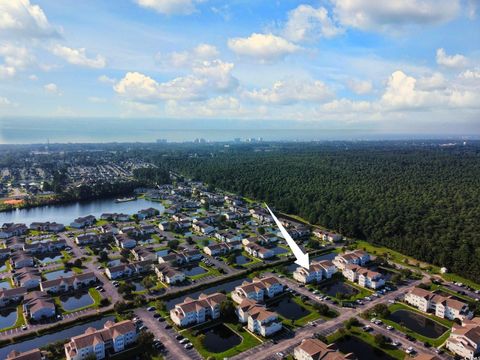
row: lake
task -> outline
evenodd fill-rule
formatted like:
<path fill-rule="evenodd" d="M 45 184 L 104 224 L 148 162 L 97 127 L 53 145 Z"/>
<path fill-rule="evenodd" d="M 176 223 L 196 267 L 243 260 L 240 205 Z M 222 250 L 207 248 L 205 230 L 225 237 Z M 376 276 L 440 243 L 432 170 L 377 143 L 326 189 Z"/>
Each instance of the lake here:
<path fill-rule="evenodd" d="M 216 353 L 220 353 L 232 348 L 236 346 L 242 342 L 242 338 L 230 329 L 230 328 L 223 324 L 219 324 L 202 332 L 205 336 L 203 341 L 203 345 L 209 352 Z"/>
<path fill-rule="evenodd" d="M 241 265 L 246 264 L 250 262 L 251 262 L 251 260 L 243 255 L 238 255 L 240 256 L 236 256 L 235 260 L 236 264 Z"/>
<path fill-rule="evenodd" d="M 61 269 L 61 270 L 52 271 L 52 272 L 43 273 L 42 276 L 47 280 L 52 280 L 56 279 L 60 277 L 69 277 L 74 275 L 74 272 L 70 270 L 65 270 Z"/>
<path fill-rule="evenodd" d="M 352 336 L 346 336 L 335 343 L 340 351 L 345 354 L 352 353 L 356 355 L 358 360 L 393 360 L 395 359 L 384 352 L 370 345 L 356 337 Z"/>
<path fill-rule="evenodd" d="M 77 294 L 70 296 L 61 296 L 60 299 L 61 305 L 63 309 L 67 311 L 71 311 L 91 305 L 95 302 L 88 292 L 87 293 Z"/>
<path fill-rule="evenodd" d="M 159 210 L 161 214 L 164 210 L 163 204 L 143 199 L 139 199 L 132 201 L 120 203 L 116 203 L 113 198 L 107 199 L 95 200 L 37 207 L 28 209 L 21 209 L 5 212 L 0 212 L 0 224 L 11 222 L 18 223 L 24 223 L 29 225 L 33 222 L 39 222 L 54 221 L 68 226 L 75 218 L 88 215 L 93 215 L 99 218 L 102 213 L 121 213 L 132 214 L 136 213 L 140 210 L 152 207 Z"/>
<path fill-rule="evenodd" d="M 8 354 L 13 350 L 16 350 L 20 352 L 28 351 L 58 341 L 67 339 L 82 334 L 87 328 L 92 327 L 96 329 L 104 328 L 103 327 L 106 321 L 114 321 L 114 316 L 109 316 L 98 320 L 92 321 L 79 325 L 78 325 L 48 334 L 41 336 L 37 336 L 28 340 L 16 342 L 13 344 L 0 348 L 0 359 L 5 359 Z"/>
<path fill-rule="evenodd" d="M 403 324 L 408 329 L 428 338 L 437 338 L 447 331 L 448 329 L 444 326 L 420 314 L 407 310 L 397 310 L 389 315 L 388 319 L 395 322 L 399 324 Z"/>
<path fill-rule="evenodd" d="M 268 309 L 276 312 L 280 315 L 287 319 L 292 320 L 297 320 L 306 316 L 311 312 L 298 304 L 289 297 L 284 297 L 277 301 L 268 304 Z"/>
<path fill-rule="evenodd" d="M 7 328 L 12 326 L 16 323 L 17 317 L 17 309 L 15 308 L 9 308 L 7 309 L 1 309 L 0 312 L 0 329 L 2 329 Z"/>

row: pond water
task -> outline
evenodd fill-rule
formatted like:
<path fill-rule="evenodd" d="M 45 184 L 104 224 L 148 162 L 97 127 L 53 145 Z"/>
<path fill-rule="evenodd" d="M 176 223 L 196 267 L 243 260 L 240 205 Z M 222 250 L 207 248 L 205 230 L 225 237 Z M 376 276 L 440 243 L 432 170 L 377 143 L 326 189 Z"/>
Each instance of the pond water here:
<path fill-rule="evenodd" d="M 0 272 L 6 271 L 7 269 L 5 264 L 4 264 L 0 266 Z"/>
<path fill-rule="evenodd" d="M 78 325 L 41 336 L 37 336 L 31 339 L 23 341 L 17 341 L 13 344 L 0 348 L 0 359 L 5 359 L 6 357 L 12 350 L 16 350 L 20 352 L 28 351 L 43 346 L 47 344 L 66 339 L 82 334 L 87 328 L 92 327 L 96 329 L 103 328 L 105 322 L 110 320 L 114 322 L 114 316 L 109 316 L 98 320 L 92 321 L 79 325 Z"/>
<path fill-rule="evenodd" d="M 388 319 L 393 321 L 399 324 L 403 324 L 407 328 L 423 336 L 430 338 L 437 338 L 447 331 L 448 329 L 444 326 L 420 314 L 415 313 L 411 311 L 405 310 L 397 310 L 389 315 Z"/>
<path fill-rule="evenodd" d="M 324 285 L 319 288 L 322 292 L 330 296 L 335 297 L 337 293 L 341 293 L 345 295 L 346 296 L 352 296 L 358 294 L 359 292 L 358 290 L 342 281 L 336 281 L 338 282 L 334 282 L 327 284 Z"/>
<path fill-rule="evenodd" d="M 0 289 L 4 288 L 7 289 L 11 289 L 12 287 L 10 281 L 6 280 L 2 280 L 1 282 L 0 280 Z"/>
<path fill-rule="evenodd" d="M 270 249 L 274 251 L 275 255 L 279 255 L 287 253 L 288 251 L 287 249 L 280 247 L 277 246 L 277 247 Z"/>
<path fill-rule="evenodd" d="M 60 299 L 61 305 L 63 309 L 67 311 L 71 311 L 88 306 L 93 304 L 94 302 L 93 298 L 91 297 L 89 293 L 83 293 L 81 294 L 77 294 L 70 296 L 61 296 Z"/>
<path fill-rule="evenodd" d="M 71 203 L 60 205 L 43 206 L 29 209 L 18 209 L 11 211 L 0 213 L 0 224 L 10 222 L 31 224 L 33 222 L 38 222 L 53 221 L 67 225 L 80 216 L 93 215 L 99 218 L 102 213 L 120 213 L 133 214 L 143 209 L 151 207 L 156 209 L 163 213 L 165 207 L 160 203 L 147 200 L 142 198 L 132 201 L 120 203 L 116 203 L 114 198 L 109 199 L 105 199 Z"/>
<path fill-rule="evenodd" d="M 48 280 L 53 280 L 63 276 L 64 277 L 69 277 L 74 275 L 74 272 L 70 270 L 66 270 L 60 269 L 62 270 L 58 270 L 50 272 L 44 273 L 42 274 L 45 279 Z"/>
<path fill-rule="evenodd" d="M 232 281 L 210 287 L 206 289 L 186 294 L 182 296 L 175 298 L 169 300 L 165 302 L 167 310 L 171 310 L 177 304 L 182 302 L 186 297 L 190 297 L 196 299 L 201 293 L 207 294 L 211 294 L 217 292 L 224 291 L 228 293 L 229 292 L 233 291 L 235 287 L 242 284 L 248 278 L 240 278 Z"/>
<path fill-rule="evenodd" d="M 62 254 L 50 254 L 46 255 L 35 255 L 35 258 L 42 264 L 47 264 L 59 261 L 62 259 Z"/>
<path fill-rule="evenodd" d="M 311 313 L 310 311 L 298 304 L 289 297 L 285 297 L 273 303 L 269 303 L 268 309 L 276 312 L 280 315 L 290 320 L 297 320 Z"/>
<path fill-rule="evenodd" d="M 193 276 L 202 274 L 207 272 L 207 270 L 199 266 L 194 266 L 192 267 L 188 267 L 182 268 L 182 270 L 185 274 L 187 276 Z"/>
<path fill-rule="evenodd" d="M 203 342 L 204 347 L 209 351 L 213 353 L 220 353 L 225 351 L 241 343 L 242 338 L 234 332 L 228 327 L 223 324 L 220 324 L 204 331 L 205 338 Z"/>
<path fill-rule="evenodd" d="M 135 289 L 134 291 L 141 291 L 145 290 L 145 288 L 141 282 L 142 281 L 135 281 L 131 283 L 133 284 L 131 285 L 134 285 Z"/>
<path fill-rule="evenodd" d="M 17 317 L 17 309 L 15 308 L 10 308 L 8 309 L 1 309 L 0 312 L 0 329 L 2 329 L 7 328 L 12 326 L 16 323 Z"/>
<path fill-rule="evenodd" d="M 235 260 L 236 264 L 241 265 L 249 263 L 251 260 L 243 255 L 238 255 L 240 256 L 236 256 Z"/>
<path fill-rule="evenodd" d="M 112 260 L 107 263 L 108 268 L 109 267 L 112 267 L 120 265 L 122 263 L 121 260 L 122 259 L 114 259 L 116 260 Z"/>
<path fill-rule="evenodd" d="M 345 354 L 352 353 L 352 352 L 356 355 L 358 360 L 393 360 L 395 359 L 382 351 L 353 336 L 349 336 L 343 338 L 336 342 L 336 344 L 341 352 Z"/>

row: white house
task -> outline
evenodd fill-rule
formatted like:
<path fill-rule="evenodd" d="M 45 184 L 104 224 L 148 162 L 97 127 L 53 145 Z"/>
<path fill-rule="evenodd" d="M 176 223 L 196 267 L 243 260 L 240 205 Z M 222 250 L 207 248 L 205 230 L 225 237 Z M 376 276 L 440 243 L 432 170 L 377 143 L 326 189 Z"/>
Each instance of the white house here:
<path fill-rule="evenodd" d="M 370 255 L 364 251 L 358 250 L 354 250 L 356 251 L 349 252 L 342 254 L 337 255 L 334 259 L 333 262 L 338 269 L 343 270 L 346 264 L 351 264 L 363 266 L 370 261 Z"/>
<path fill-rule="evenodd" d="M 86 330 L 84 334 L 78 336 L 72 337 L 70 341 L 64 345 L 65 352 L 67 360 L 82 360 L 88 357 L 95 356 L 97 360 L 105 359 L 108 349 L 115 353 L 122 351 L 130 345 L 136 342 L 137 338 L 137 329 L 135 324 L 130 319 L 116 323 L 109 321 L 106 322 L 103 329 L 97 330 L 91 327 Z"/>
<path fill-rule="evenodd" d="M 480 318 L 472 318 L 474 319 L 464 321 L 462 325 L 454 325 L 450 335 L 446 342 L 446 348 L 463 359 L 467 359 L 471 360 L 480 357 Z"/>
<path fill-rule="evenodd" d="M 264 337 L 267 337 L 281 330 L 282 328 L 282 324 L 278 317 L 277 313 L 266 310 L 263 306 L 258 305 L 251 308 L 247 311 L 247 317 L 248 329 L 252 332 L 260 335 Z"/>
<path fill-rule="evenodd" d="M 215 293 L 210 295 L 201 294 L 197 300 L 187 297 L 181 304 L 176 304 L 174 308 L 170 310 L 170 316 L 172 320 L 177 326 L 184 327 L 193 324 L 199 324 L 209 320 L 220 318 L 220 304 L 227 299 L 223 293 Z"/>
<path fill-rule="evenodd" d="M 317 283 L 324 279 L 330 279 L 337 270 L 331 261 L 327 260 L 323 260 L 319 262 L 311 262 L 309 270 L 303 267 L 298 267 L 293 273 L 293 278 L 298 281 L 305 284 L 308 283 Z"/>
<path fill-rule="evenodd" d="M 155 266 L 155 272 L 160 280 L 161 281 L 167 284 L 171 285 L 183 282 L 186 278 L 185 274 L 181 271 L 175 269 L 169 265 L 165 263 Z"/>
<path fill-rule="evenodd" d="M 451 298 L 442 296 L 418 287 L 415 287 L 405 295 L 405 301 L 411 305 L 424 312 L 433 311 L 437 317 L 446 318 L 451 320 L 458 319 L 460 320 L 471 319 L 473 314 L 469 309 L 468 304 Z"/>
<path fill-rule="evenodd" d="M 283 292 L 284 290 L 283 284 L 282 284 L 274 277 L 267 277 L 263 278 L 254 278 L 251 283 L 244 281 L 241 285 L 236 287 L 232 293 L 232 300 L 239 304 L 245 299 L 251 299 L 257 302 L 263 301 L 265 297 L 271 298 Z"/>
<path fill-rule="evenodd" d="M 56 312 L 55 303 L 52 297 L 48 293 L 41 291 L 34 291 L 25 295 L 23 303 L 23 310 L 27 318 L 37 321 L 54 317 L 56 316 Z"/>

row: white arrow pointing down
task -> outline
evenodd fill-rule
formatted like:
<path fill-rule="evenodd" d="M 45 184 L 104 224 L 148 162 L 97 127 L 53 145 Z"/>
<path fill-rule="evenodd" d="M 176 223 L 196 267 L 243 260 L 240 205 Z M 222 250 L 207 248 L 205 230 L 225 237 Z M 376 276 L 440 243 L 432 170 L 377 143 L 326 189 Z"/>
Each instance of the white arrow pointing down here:
<path fill-rule="evenodd" d="M 292 238 L 288 232 L 266 204 L 265 204 L 276 224 L 279 228 L 282 234 L 297 260 L 296 259 L 295 263 L 307 269 L 308 271 L 310 265 L 309 260 L 309 254 L 302 251 Z"/>

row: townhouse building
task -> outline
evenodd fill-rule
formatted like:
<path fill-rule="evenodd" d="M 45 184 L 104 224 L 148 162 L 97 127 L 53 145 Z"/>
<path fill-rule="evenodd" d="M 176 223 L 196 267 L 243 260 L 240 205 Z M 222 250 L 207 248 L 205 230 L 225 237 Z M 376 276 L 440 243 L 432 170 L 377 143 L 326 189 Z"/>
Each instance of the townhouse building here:
<path fill-rule="evenodd" d="M 176 304 L 174 308 L 170 310 L 170 316 L 172 320 L 177 326 L 182 327 L 188 326 L 194 324 L 199 324 L 207 321 L 216 319 L 220 317 L 220 306 L 222 302 L 226 300 L 226 296 L 221 293 L 215 293 L 210 295 L 201 294 L 197 300 L 187 297 L 181 304 Z"/>
<path fill-rule="evenodd" d="M 94 328 L 88 328 L 83 335 L 72 337 L 70 341 L 64 345 L 64 348 L 67 360 L 83 360 L 94 355 L 97 360 L 105 359 L 109 352 L 116 353 L 124 350 L 136 342 L 138 336 L 136 326 L 130 319 L 116 323 L 109 321 L 106 322 L 103 329 L 98 330 Z"/>
<path fill-rule="evenodd" d="M 42 360 L 46 359 L 43 356 L 41 351 L 38 348 L 23 352 L 16 351 L 18 350 L 13 350 L 7 355 L 6 359 L 9 360 Z"/>
<path fill-rule="evenodd" d="M 327 260 L 323 260 L 318 262 L 312 262 L 309 269 L 299 266 L 293 273 L 293 278 L 298 281 L 304 284 L 311 283 L 318 283 L 324 279 L 329 279 L 336 273 L 337 269 L 331 261 Z"/>
<path fill-rule="evenodd" d="M 452 320 L 458 319 L 464 321 L 472 318 L 473 314 L 469 309 L 468 304 L 458 300 L 448 297 L 442 296 L 433 292 L 417 287 L 415 287 L 406 294 L 404 300 L 409 304 L 424 312 L 432 312 L 437 316 L 441 318 L 446 318 Z"/>
<path fill-rule="evenodd" d="M 55 303 L 52 297 L 48 293 L 41 291 L 34 291 L 30 292 L 24 296 L 23 306 L 23 310 L 26 318 L 36 321 L 38 321 L 54 317 L 56 316 L 56 310 Z"/>
<path fill-rule="evenodd" d="M 233 241 L 235 242 L 225 243 L 220 243 L 211 245 L 204 247 L 203 251 L 208 255 L 213 256 L 224 255 L 237 250 L 241 250 L 242 246 L 241 241 Z"/>
<path fill-rule="evenodd" d="M 471 360 L 476 359 L 480 356 L 480 318 L 473 318 L 473 319 L 464 321 L 461 325 L 454 325 L 450 335 L 445 344 L 446 348 L 456 355 L 462 358 Z"/>
<path fill-rule="evenodd" d="M 52 293 L 57 293 L 66 292 L 72 290 L 76 290 L 88 287 L 93 285 L 97 282 L 97 278 L 94 272 L 90 272 L 82 274 L 77 274 L 70 277 L 61 277 L 56 279 L 40 282 L 40 289 L 47 292 Z"/>
<path fill-rule="evenodd" d="M 72 222 L 70 224 L 71 227 L 79 229 L 94 225 L 96 221 L 96 217 L 92 215 L 87 215 L 89 216 L 81 217 L 80 217 L 76 219 Z"/>
<path fill-rule="evenodd" d="M 266 277 L 264 278 L 254 278 L 252 282 L 245 281 L 240 285 L 236 287 L 232 293 L 232 300 L 239 304 L 245 299 L 249 299 L 253 300 L 257 302 L 262 302 L 266 298 L 271 298 L 283 292 L 284 290 L 283 284 L 282 284 L 274 277 Z"/>
<path fill-rule="evenodd" d="M 337 255 L 334 259 L 333 262 L 338 269 L 343 270 L 346 265 L 350 264 L 363 266 L 370 261 L 370 255 L 366 252 L 358 250 L 353 251 Z"/>
<path fill-rule="evenodd" d="M 24 296 L 27 294 L 27 289 L 23 287 L 19 287 L 15 288 L 7 289 L 4 288 L 0 289 L 0 307 L 5 307 L 9 306 L 13 304 L 16 304 L 23 300 Z"/>
<path fill-rule="evenodd" d="M 177 284 L 183 282 L 186 278 L 185 274 L 181 271 L 174 268 L 167 263 L 163 263 L 155 266 L 155 272 L 158 278 L 163 282 L 169 285 Z"/>
<path fill-rule="evenodd" d="M 40 273 L 37 268 L 29 267 L 25 267 L 18 270 L 13 274 L 12 278 L 16 286 L 25 288 L 29 290 L 35 288 L 39 286 L 41 281 L 42 281 Z"/>

